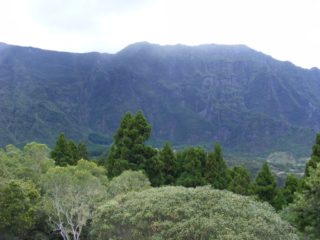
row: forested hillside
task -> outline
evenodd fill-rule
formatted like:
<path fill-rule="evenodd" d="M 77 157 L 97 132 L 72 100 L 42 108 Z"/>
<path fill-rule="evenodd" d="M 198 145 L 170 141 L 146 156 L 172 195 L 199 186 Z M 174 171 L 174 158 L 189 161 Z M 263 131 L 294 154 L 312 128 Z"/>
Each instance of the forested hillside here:
<path fill-rule="evenodd" d="M 135 112 L 142 110 L 152 127 L 151 139 L 166 141 L 179 144 L 193 144 L 220 141 L 221 145 L 235 151 L 254 153 L 272 149 L 276 151 L 290 151 L 299 156 L 309 156 L 315 133 L 320 130 L 320 70 L 315 68 L 308 70 L 297 67 L 289 62 L 282 62 L 242 45 L 230 46 L 213 44 L 190 47 L 181 45 L 163 46 L 143 42 L 130 45 L 116 54 L 96 53 L 77 54 L 73 53 L 48 51 L 29 47 L 12 46 L 4 44 L 0 44 L 0 126 L 1 134 L 0 145 L 14 144 L 20 147 L 31 141 L 41 142 L 53 146 L 56 138 L 62 132 L 75 141 L 83 140 L 90 144 L 110 144 L 121 117 L 128 111 Z"/>

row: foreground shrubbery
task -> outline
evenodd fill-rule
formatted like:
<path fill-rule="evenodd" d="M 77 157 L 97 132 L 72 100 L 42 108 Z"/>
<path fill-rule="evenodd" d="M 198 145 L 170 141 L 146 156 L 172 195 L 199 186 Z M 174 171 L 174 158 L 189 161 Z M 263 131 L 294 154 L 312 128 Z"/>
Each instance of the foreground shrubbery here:
<path fill-rule="evenodd" d="M 317 135 L 311 159 L 307 164 L 305 177 L 300 180 L 291 174 L 287 178 L 284 188 L 276 189 L 277 183 L 266 161 L 252 184 L 250 184 L 250 175 L 244 166 L 235 166 L 229 170 L 224 160 L 219 143 L 214 146 L 214 151 L 207 153 L 203 149 L 191 147 L 175 154 L 168 143 L 159 151 L 143 144 L 150 132 L 150 127 L 139 111 L 134 118 L 129 114 L 124 118 L 118 131 L 114 137 L 115 141 L 108 156 L 105 167 L 99 166 L 93 161 L 77 160 L 86 153 L 85 146 L 79 148 L 71 141 L 67 142 L 63 134 L 59 137 L 56 147 L 51 151 L 45 144 L 29 143 L 21 150 L 11 145 L 0 151 L 0 239 L 46 240 L 50 239 L 94 239 L 298 239 L 293 228 L 276 214 L 274 208 L 278 211 L 290 204 L 282 213 L 283 218 L 295 226 L 303 238 L 318 239 L 319 214 L 320 134 Z M 225 189 L 244 195 L 255 195 L 256 198 L 234 194 Z M 163 186 L 164 184 L 181 186 Z"/>
<path fill-rule="evenodd" d="M 293 240 L 298 238 L 294 233 L 293 228 L 286 222 L 280 219 L 280 218 L 269 204 L 255 201 L 253 198 L 238 195 L 227 191 L 215 190 L 208 186 L 204 187 L 191 188 L 177 187 L 169 187 L 155 188 L 139 192 L 132 192 L 125 195 L 119 195 L 99 208 L 93 220 L 91 236 L 95 239 L 190 239 L 284 239 Z"/>

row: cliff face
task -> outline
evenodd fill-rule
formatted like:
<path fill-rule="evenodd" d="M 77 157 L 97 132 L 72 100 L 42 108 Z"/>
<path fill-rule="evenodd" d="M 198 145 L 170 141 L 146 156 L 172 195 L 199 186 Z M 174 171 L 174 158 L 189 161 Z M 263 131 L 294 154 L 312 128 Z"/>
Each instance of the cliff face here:
<path fill-rule="evenodd" d="M 43 142 L 52 145 L 60 132 L 65 132 L 68 138 L 76 140 L 88 138 L 89 134 L 97 133 L 101 136 L 110 138 L 115 132 L 121 117 L 127 111 L 135 112 L 141 109 L 152 126 L 152 138 L 193 144 L 218 140 L 226 147 L 253 152 L 279 148 L 284 150 L 296 146 L 308 146 L 312 144 L 315 132 L 320 132 L 320 70 L 315 68 L 308 70 L 297 67 L 289 62 L 281 62 L 242 45 L 235 46 L 207 45 L 191 47 L 181 45 L 171 46 L 161 46 L 143 42 L 131 45 L 114 55 L 95 53 L 80 54 L 46 51 L 38 49 L 4 45 L 0 45 L 0 129 L 2 137 L 0 141 L 1 146 L 11 143 L 21 145 L 31 141 Z"/>

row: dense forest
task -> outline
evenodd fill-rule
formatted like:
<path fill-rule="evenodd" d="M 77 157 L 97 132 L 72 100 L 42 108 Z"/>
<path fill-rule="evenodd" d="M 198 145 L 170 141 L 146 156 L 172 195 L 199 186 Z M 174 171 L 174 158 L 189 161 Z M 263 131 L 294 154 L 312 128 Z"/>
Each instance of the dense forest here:
<path fill-rule="evenodd" d="M 320 169 L 317 165 L 320 161 L 320 134 L 317 133 L 310 160 L 306 163 L 304 175 L 301 179 L 288 173 L 283 187 L 279 187 L 274 174 L 270 170 L 269 163 L 265 161 L 252 182 L 249 171 L 245 165 L 236 165 L 231 168 L 226 165 L 220 143 L 216 142 L 209 152 L 198 146 L 192 146 L 179 151 L 173 151 L 168 141 L 158 150 L 145 143 L 150 138 L 151 128 L 142 112 L 138 111 L 133 116 L 129 111 L 124 115 L 116 132 L 113 136 L 113 142 L 106 157 L 89 158 L 86 143 L 81 141 L 77 144 L 72 140 L 68 141 L 64 133 L 61 133 L 52 149 L 43 144 L 32 142 L 27 144 L 21 149 L 12 145 L 8 145 L 0 151 L 0 239 L 38 239 L 44 240 L 65 239 L 244 239 L 319 239 L 319 226 Z"/>

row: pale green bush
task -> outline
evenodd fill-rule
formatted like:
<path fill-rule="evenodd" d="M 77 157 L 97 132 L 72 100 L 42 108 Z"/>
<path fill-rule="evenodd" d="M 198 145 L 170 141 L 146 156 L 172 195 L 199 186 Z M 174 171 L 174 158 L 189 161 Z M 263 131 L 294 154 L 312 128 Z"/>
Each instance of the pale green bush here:
<path fill-rule="evenodd" d="M 141 192 L 131 192 L 125 195 L 119 195 L 99 208 L 93 220 L 91 236 L 95 239 L 137 239 L 141 240 L 146 239 L 158 240 L 163 239 L 246 239 L 255 240 L 270 239 L 275 240 L 280 239 L 284 240 L 286 239 L 291 240 L 298 239 L 290 225 L 286 222 L 280 219 L 271 206 L 267 203 L 257 202 L 252 198 L 234 194 L 228 191 L 215 190 L 208 186 L 204 187 L 193 188 L 175 187 L 166 187 L 149 189 Z"/>

